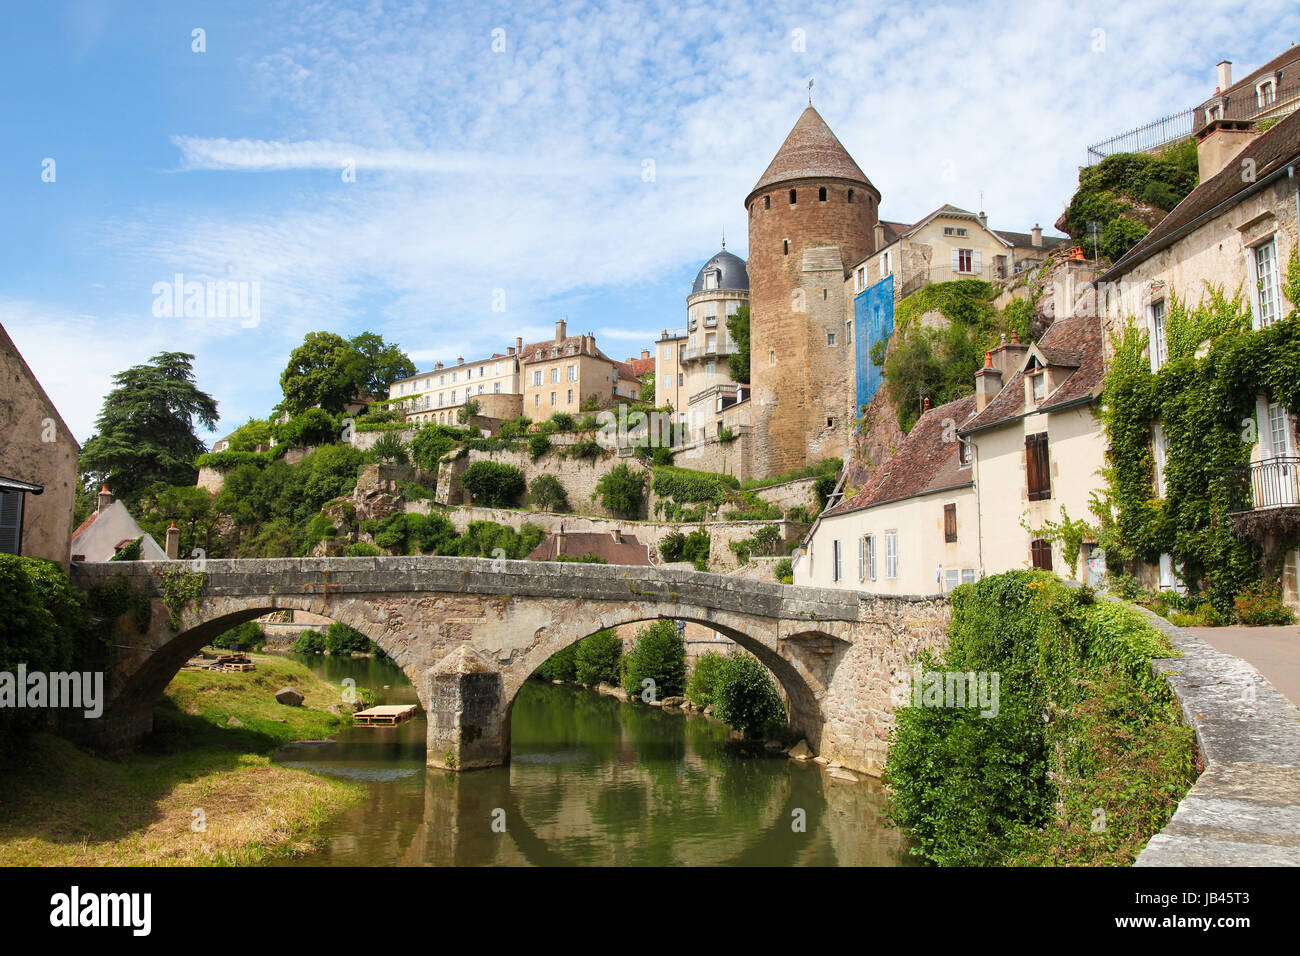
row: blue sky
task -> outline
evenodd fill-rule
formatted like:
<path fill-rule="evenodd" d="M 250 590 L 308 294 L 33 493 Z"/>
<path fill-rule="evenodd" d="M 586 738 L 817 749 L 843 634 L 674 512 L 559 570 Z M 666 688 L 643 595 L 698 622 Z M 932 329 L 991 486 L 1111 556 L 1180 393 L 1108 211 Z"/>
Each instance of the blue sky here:
<path fill-rule="evenodd" d="M 112 374 L 165 349 L 194 352 L 200 385 L 220 402 L 221 434 L 276 404 L 280 369 L 308 330 L 375 331 L 402 345 L 420 365 L 501 351 L 516 337 L 541 339 L 563 315 L 616 358 L 637 354 L 664 328 L 682 325 L 690 282 L 726 232 L 729 250 L 746 253 L 744 198 L 805 106 L 809 76 L 819 110 L 883 195 L 882 216 L 912 222 L 944 202 L 986 209 L 995 228 L 1050 227 L 1069 200 L 1088 144 L 1202 100 L 1213 91 L 1215 63 L 1227 57 L 1240 77 L 1300 38 L 1300 8 L 1292 2 L 1208 2 L 868 4 L 620 3 L 480 4 L 297 2 L 81 2 L 2 5 L 0 24 L 0 318 L 80 440 L 89 436 Z M 230 280 L 258 284 L 258 320 L 156 317 L 154 287 L 180 273 L 190 281 Z"/>

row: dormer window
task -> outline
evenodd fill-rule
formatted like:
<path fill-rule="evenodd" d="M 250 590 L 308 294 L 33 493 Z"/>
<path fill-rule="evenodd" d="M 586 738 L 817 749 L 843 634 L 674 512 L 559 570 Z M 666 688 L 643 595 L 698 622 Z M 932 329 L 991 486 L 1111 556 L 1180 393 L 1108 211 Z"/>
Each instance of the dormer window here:
<path fill-rule="evenodd" d="M 1276 99 L 1276 86 L 1271 78 L 1260 83 L 1257 87 L 1257 103 L 1259 108 L 1264 108 L 1273 104 Z"/>
<path fill-rule="evenodd" d="M 705 273 L 704 278 L 704 289 L 709 290 L 714 290 L 719 288 L 720 274 L 719 270 L 710 270 Z"/>
<path fill-rule="evenodd" d="M 1044 370 L 1040 370 L 1031 376 L 1032 396 L 1035 405 L 1040 404 L 1046 397 L 1047 389 L 1046 374 Z"/>

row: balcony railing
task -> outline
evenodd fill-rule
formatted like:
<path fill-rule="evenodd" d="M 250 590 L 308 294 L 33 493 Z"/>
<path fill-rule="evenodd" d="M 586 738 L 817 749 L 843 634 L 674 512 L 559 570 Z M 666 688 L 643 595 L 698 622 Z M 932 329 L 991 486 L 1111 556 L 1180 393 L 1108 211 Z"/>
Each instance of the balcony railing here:
<path fill-rule="evenodd" d="M 1233 482 L 1233 512 L 1241 512 L 1300 506 L 1300 457 L 1273 457 L 1233 469 L 1231 475 Z"/>
<path fill-rule="evenodd" d="M 734 343 L 729 342 L 720 345 L 688 347 L 683 350 L 682 358 L 686 361 L 711 357 L 724 357 L 736 353 L 738 349 Z"/>

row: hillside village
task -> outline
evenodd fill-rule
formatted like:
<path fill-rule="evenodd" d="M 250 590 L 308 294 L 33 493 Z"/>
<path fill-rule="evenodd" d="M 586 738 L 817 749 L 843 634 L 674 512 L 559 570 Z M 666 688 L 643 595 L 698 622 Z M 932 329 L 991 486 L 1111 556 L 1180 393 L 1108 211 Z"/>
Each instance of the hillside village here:
<path fill-rule="evenodd" d="M 6 549 L 38 547 L 61 560 L 104 560 L 129 543 L 149 556 L 357 555 L 428 552 L 603 561 L 622 535 L 638 543 L 642 560 L 826 586 L 929 595 L 1008 569 L 1034 566 L 1099 585 L 1108 577 L 1210 620 L 1230 618 L 1237 594 L 1271 586 L 1286 606 L 1297 609 L 1295 383 L 1260 357 L 1288 344 L 1297 292 L 1295 159 L 1300 148 L 1300 121 L 1269 85 L 1295 56 L 1290 52 L 1231 88 L 1256 91 L 1254 112 L 1218 99 L 1196 112 L 1193 134 L 1139 153 L 1115 153 L 1080 171 L 1080 191 L 1057 224 L 1074 237 L 993 228 L 987 214 L 941 202 L 914 223 L 881 218 L 882 196 L 810 104 L 744 200 L 750 225 L 748 261 L 723 248 L 704 263 L 686 296 L 684 322 L 624 361 L 608 356 L 591 332 L 572 333 L 562 318 L 550 340 L 510 343 L 492 354 L 418 371 L 400 349 L 370 334 L 352 340 L 314 332 L 294 354 L 284 377 L 286 401 L 265 420 L 246 423 L 196 459 L 194 489 L 120 487 L 111 467 L 69 476 L 73 461 L 6 461 Z M 1175 407 L 1191 383 L 1232 388 L 1219 417 L 1194 420 Z M 78 483 L 78 520 L 66 549 L 48 534 L 49 484 L 64 512 Z M 330 357 L 347 348 L 364 369 L 340 386 Z M 1177 381 L 1138 410 L 1118 406 L 1116 396 Z M 1225 349 L 1251 370 L 1225 386 L 1216 377 Z M 1244 429 L 1250 441 L 1222 442 L 1205 467 L 1207 434 Z M 34 380 L 27 400 L 60 421 Z M 8 365 L 22 362 L 6 339 Z"/>

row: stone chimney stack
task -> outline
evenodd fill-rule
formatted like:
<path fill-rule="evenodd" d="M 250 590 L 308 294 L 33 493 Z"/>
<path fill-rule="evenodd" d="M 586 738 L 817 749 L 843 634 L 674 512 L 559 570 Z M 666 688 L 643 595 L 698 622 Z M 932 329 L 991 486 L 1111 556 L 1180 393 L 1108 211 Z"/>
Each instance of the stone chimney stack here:
<path fill-rule="evenodd" d="M 874 226 L 874 243 L 875 251 L 879 251 L 884 247 L 885 243 L 884 230 L 882 225 L 877 221 Z"/>
<path fill-rule="evenodd" d="M 1232 61 L 1224 60 L 1217 64 L 1218 92 L 1225 92 L 1232 84 Z"/>
<path fill-rule="evenodd" d="M 176 561 L 179 557 L 179 553 L 180 531 L 173 520 L 166 531 L 165 546 L 165 551 L 168 559 Z"/>
<path fill-rule="evenodd" d="M 1203 184 L 1228 166 L 1260 134 L 1249 120 L 1237 120 L 1217 119 L 1210 122 L 1197 133 L 1198 173 Z"/>
<path fill-rule="evenodd" d="M 565 554 L 565 530 L 562 522 L 555 536 L 556 542 L 556 556 L 558 557 Z"/>
<path fill-rule="evenodd" d="M 1042 230 L 1039 224 L 1036 223 L 1031 231 L 1031 245 L 1034 247 L 1042 247 Z"/>
<path fill-rule="evenodd" d="M 461 356 L 457 358 L 457 364 L 459 365 L 463 365 L 464 363 L 464 358 L 465 357 Z"/>
<path fill-rule="evenodd" d="M 993 365 L 992 354 L 989 350 L 985 356 L 985 366 L 977 371 L 975 387 L 976 403 L 976 411 L 980 412 L 986 407 L 1000 391 L 1002 386 L 1002 372 Z"/>
<path fill-rule="evenodd" d="M 641 351 L 641 359 L 646 360 L 650 358 L 651 354 L 649 349 L 644 349 L 644 347 Z"/>
<path fill-rule="evenodd" d="M 515 354 L 522 354 L 522 337 L 517 335 L 515 342 Z"/>
<path fill-rule="evenodd" d="M 984 210 L 980 210 L 978 217 L 983 227 L 987 228 L 987 215 Z"/>
<path fill-rule="evenodd" d="M 105 483 L 98 494 L 97 513 L 102 513 L 105 509 L 111 505 L 113 501 L 113 497 Z"/>
<path fill-rule="evenodd" d="M 515 353 L 515 346 L 507 346 L 507 355 L 512 357 Z"/>
<path fill-rule="evenodd" d="M 596 351 L 595 337 L 593 333 L 587 332 L 584 336 L 584 351 L 588 354 L 594 355 Z"/>
<path fill-rule="evenodd" d="M 555 342 L 558 343 L 567 337 L 567 325 L 566 320 L 562 319 L 556 322 L 555 329 Z"/>

